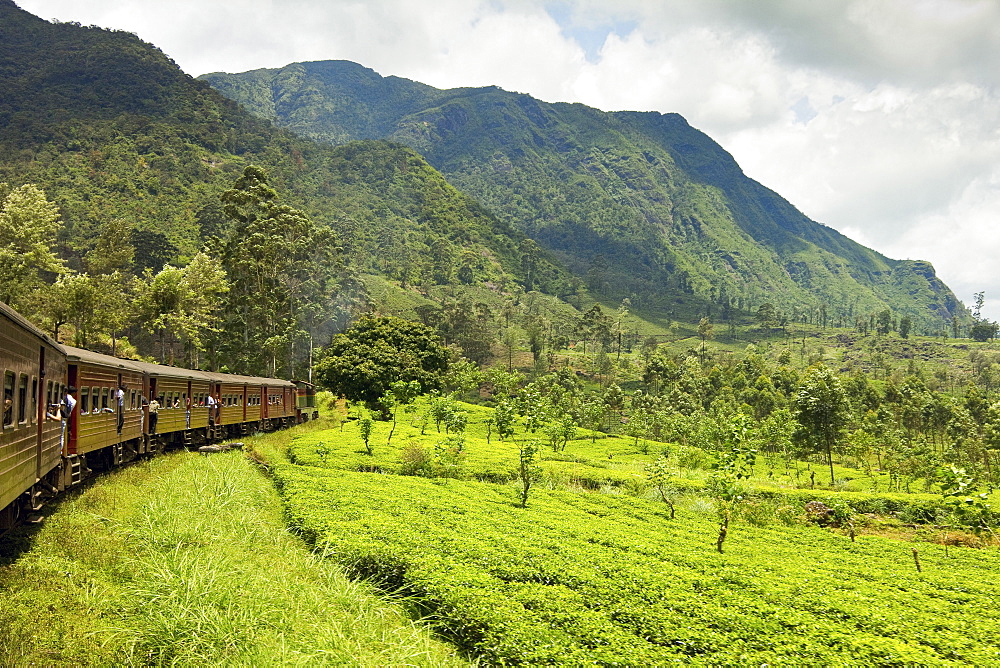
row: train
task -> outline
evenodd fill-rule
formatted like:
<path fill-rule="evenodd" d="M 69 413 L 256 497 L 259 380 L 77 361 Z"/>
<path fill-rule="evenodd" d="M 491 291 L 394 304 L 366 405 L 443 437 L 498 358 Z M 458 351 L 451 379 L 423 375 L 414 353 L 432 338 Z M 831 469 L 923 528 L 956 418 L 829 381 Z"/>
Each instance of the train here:
<path fill-rule="evenodd" d="M 120 358 L 60 344 L 4 303 L 0 302 L 0 369 L 3 385 L 3 410 L 0 422 L 0 535 L 51 499 L 94 475 L 143 456 L 156 454 L 172 447 L 196 447 L 231 438 L 286 427 L 317 418 L 315 385 L 307 382 L 199 371 Z"/>

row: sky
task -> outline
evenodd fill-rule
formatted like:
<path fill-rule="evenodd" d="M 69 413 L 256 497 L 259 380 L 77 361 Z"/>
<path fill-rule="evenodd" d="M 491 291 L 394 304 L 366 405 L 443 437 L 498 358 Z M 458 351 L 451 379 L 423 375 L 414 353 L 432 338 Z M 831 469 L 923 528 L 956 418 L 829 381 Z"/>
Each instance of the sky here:
<path fill-rule="evenodd" d="M 929 260 L 960 299 L 971 306 L 975 292 L 986 291 L 983 316 L 1000 320 L 1000 226 L 994 221 L 1000 210 L 1000 2 L 992 0 L 170 0 L 15 0 L 22 8 L 42 18 L 131 31 L 162 50 L 190 75 L 280 67 L 293 62 L 342 59 L 440 88 L 495 85 L 549 102 L 580 102 L 606 111 L 633 110 L 679 113 L 731 152 L 746 174 L 779 193 L 812 218 L 892 258 Z"/>

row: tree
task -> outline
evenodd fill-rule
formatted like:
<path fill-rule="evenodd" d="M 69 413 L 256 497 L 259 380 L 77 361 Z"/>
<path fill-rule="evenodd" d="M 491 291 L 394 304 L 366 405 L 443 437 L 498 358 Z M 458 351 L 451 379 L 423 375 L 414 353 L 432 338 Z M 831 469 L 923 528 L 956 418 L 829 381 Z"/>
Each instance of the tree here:
<path fill-rule="evenodd" d="M 368 455 L 373 456 L 373 450 L 371 446 L 370 441 L 374 426 L 374 422 L 370 414 L 365 411 L 359 418 L 359 432 L 362 438 Z"/>
<path fill-rule="evenodd" d="M 660 495 L 662 500 L 667 504 L 670 510 L 670 519 L 675 519 L 675 509 L 673 501 L 676 490 L 671 483 L 677 472 L 668 465 L 666 458 L 661 456 L 657 458 L 655 462 L 646 465 L 645 470 L 647 476 L 647 480 L 656 488 Z"/>
<path fill-rule="evenodd" d="M 316 377 L 321 385 L 337 394 L 343 394 L 353 401 L 363 401 L 373 407 L 377 407 L 378 399 L 388 392 L 392 383 L 399 381 L 417 381 L 424 392 L 441 388 L 442 376 L 449 368 L 449 354 L 438 335 L 428 326 L 394 317 L 364 316 L 348 329 L 334 337 L 330 344 L 321 354 L 321 358 L 316 367 Z"/>
<path fill-rule="evenodd" d="M 131 242 L 133 231 L 132 226 L 122 218 L 114 218 L 103 226 L 94 247 L 87 255 L 85 259 L 88 272 L 92 275 L 102 275 L 117 272 L 125 273 L 131 270 L 135 260 L 136 250 Z"/>
<path fill-rule="evenodd" d="M 762 329 L 768 329 L 775 326 L 777 323 L 777 312 L 774 305 L 768 302 L 765 302 L 759 306 L 756 314 L 756 318 Z"/>
<path fill-rule="evenodd" d="M 706 347 L 706 341 L 713 338 L 713 333 L 714 327 L 711 321 L 708 317 L 704 317 L 699 321 L 698 332 L 702 342 L 701 353 L 702 360 L 704 360 Z"/>
<path fill-rule="evenodd" d="M 876 317 L 876 330 L 877 334 L 882 335 L 888 334 L 891 328 L 891 311 L 888 309 L 884 309 L 878 313 Z"/>
<path fill-rule="evenodd" d="M 266 171 L 252 165 L 245 168 L 242 176 L 221 197 L 224 214 L 233 221 L 232 230 L 223 247 L 222 262 L 232 286 L 226 312 L 226 337 L 219 340 L 219 347 L 231 367 L 250 373 L 294 375 L 300 358 L 311 350 L 311 342 L 321 324 L 331 319 L 339 308 L 333 298 L 341 283 L 340 250 L 331 229 L 318 226 L 302 211 L 279 203 L 278 193 L 268 184 Z"/>
<path fill-rule="evenodd" d="M 229 284 L 220 262 L 204 253 L 198 253 L 185 268 L 179 268 L 168 265 L 154 276 L 147 271 L 145 278 L 137 287 L 136 308 L 145 327 L 160 338 L 160 362 L 174 359 L 171 336 L 182 345 L 186 361 L 191 367 L 199 364 L 199 354 L 206 349 L 208 334 L 219 332 L 218 311 L 221 298 L 229 289 Z"/>
<path fill-rule="evenodd" d="M 901 337 L 905 339 L 908 338 L 910 332 L 912 327 L 912 320 L 909 316 L 905 316 L 900 319 L 899 324 L 899 333 Z"/>
<path fill-rule="evenodd" d="M 63 274 L 68 270 L 52 249 L 61 223 L 58 208 L 46 199 L 44 192 L 35 185 L 27 184 L 11 190 L 6 184 L 0 183 L 0 301 L 19 307 L 31 300 L 32 293 L 45 287 L 45 274 Z"/>
<path fill-rule="evenodd" d="M 799 433 L 800 441 L 824 449 L 829 466 L 831 485 L 835 482 L 832 459 L 832 452 L 837 445 L 849 413 L 849 400 L 837 377 L 831 370 L 820 364 L 810 368 L 805 380 L 799 389 L 796 396 L 797 419 L 801 426 Z"/>
<path fill-rule="evenodd" d="M 952 513 L 961 525 L 978 536 L 985 532 L 991 532 L 994 521 L 994 515 L 989 500 L 989 494 L 984 492 L 974 494 L 974 479 L 967 474 L 965 469 L 953 466 L 938 470 L 938 476 L 941 487 L 943 500 L 952 509 Z"/>
<path fill-rule="evenodd" d="M 984 320 L 979 320 L 970 329 L 970 338 L 978 342 L 985 342 L 996 337 L 1000 325 L 995 322 L 991 322 Z"/>
<path fill-rule="evenodd" d="M 390 411 L 392 424 L 387 439 L 387 446 L 390 445 L 397 423 L 397 418 L 399 407 L 411 404 L 420 393 L 421 387 L 417 381 L 397 381 L 392 383 L 389 390 L 385 395 L 378 400 L 380 404 Z"/>
<path fill-rule="evenodd" d="M 535 483 L 541 480 L 542 476 L 542 472 L 541 467 L 537 465 L 537 458 L 539 450 L 539 444 L 535 441 L 529 441 L 522 446 L 519 451 L 518 477 L 521 483 L 521 506 L 526 508 L 530 489 Z"/>

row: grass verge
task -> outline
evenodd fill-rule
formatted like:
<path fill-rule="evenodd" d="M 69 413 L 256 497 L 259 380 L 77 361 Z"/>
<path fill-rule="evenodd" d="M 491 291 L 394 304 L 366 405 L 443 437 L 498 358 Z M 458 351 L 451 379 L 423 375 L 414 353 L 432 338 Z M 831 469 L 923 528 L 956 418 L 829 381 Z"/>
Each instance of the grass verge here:
<path fill-rule="evenodd" d="M 0 665 L 379 665 L 460 665 L 453 648 L 433 638 L 421 624 L 411 621 L 403 607 L 376 596 L 370 588 L 347 579 L 336 565 L 313 556 L 285 527 L 280 499 L 269 480 L 238 451 L 208 456 L 182 452 L 141 462 L 96 482 L 84 491 L 64 499 L 38 530 L 25 530 L 0 542 L 0 549 L 16 549 L 20 540 L 30 544 L 0 569 Z M 275 448 L 292 436 L 288 432 L 258 437 Z"/>

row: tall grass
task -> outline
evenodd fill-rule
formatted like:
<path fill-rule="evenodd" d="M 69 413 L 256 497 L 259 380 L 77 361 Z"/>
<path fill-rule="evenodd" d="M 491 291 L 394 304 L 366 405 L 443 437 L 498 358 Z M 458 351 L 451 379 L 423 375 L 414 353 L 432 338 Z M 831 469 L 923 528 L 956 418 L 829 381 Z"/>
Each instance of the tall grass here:
<path fill-rule="evenodd" d="M 376 596 L 367 586 L 348 580 L 335 565 L 315 557 L 285 527 L 280 499 L 266 477 L 238 451 L 207 456 L 183 452 L 142 462 L 101 480 L 82 493 L 66 499 L 30 539 L 31 547 L 0 571 L 0 665 L 460 665 L 453 650 L 408 617 L 403 607 Z M 259 436 L 278 448 L 288 434 Z"/>

